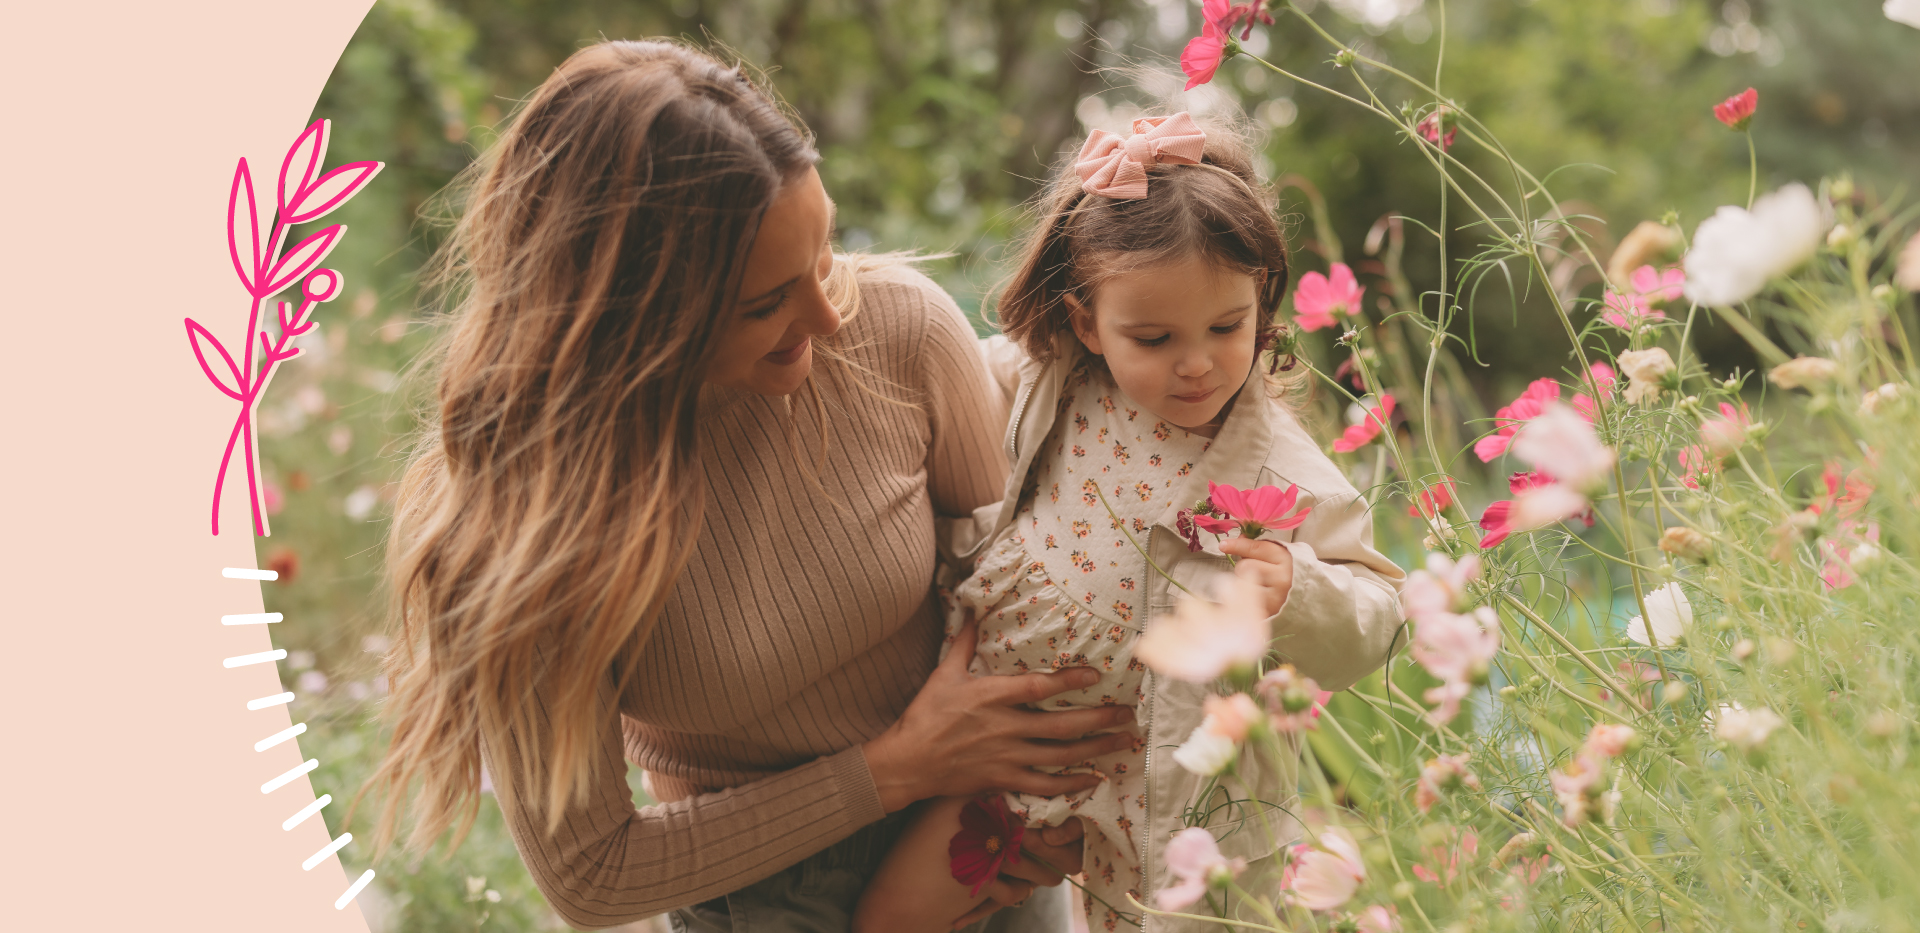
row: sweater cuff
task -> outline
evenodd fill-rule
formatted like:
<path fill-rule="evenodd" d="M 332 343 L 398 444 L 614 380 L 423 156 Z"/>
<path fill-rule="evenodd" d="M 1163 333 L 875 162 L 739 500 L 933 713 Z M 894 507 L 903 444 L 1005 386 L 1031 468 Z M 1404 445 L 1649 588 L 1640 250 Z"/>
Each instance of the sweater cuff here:
<path fill-rule="evenodd" d="M 826 758 L 836 783 L 836 789 L 848 811 L 849 820 L 853 826 L 863 826 L 878 821 L 886 815 L 880 801 L 877 786 L 872 776 L 861 745 L 855 745 Z"/>

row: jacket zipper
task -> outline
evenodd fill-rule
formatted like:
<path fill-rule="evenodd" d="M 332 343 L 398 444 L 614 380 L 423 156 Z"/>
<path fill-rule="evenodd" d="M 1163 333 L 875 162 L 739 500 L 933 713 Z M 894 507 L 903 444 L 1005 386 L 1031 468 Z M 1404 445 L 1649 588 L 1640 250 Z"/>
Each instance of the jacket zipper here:
<path fill-rule="evenodd" d="M 1036 378 L 1028 382 L 1022 393 L 1009 427 L 1006 444 L 1009 460 L 1018 461 L 1018 452 L 1017 448 L 1018 432 L 1031 397 L 1040 380 Z"/>
<path fill-rule="evenodd" d="M 1142 766 L 1145 824 L 1141 843 L 1140 876 L 1143 888 L 1142 896 L 1150 896 L 1153 889 L 1150 875 L 1151 869 L 1149 858 L 1151 850 L 1151 839 L 1155 816 L 1152 782 L 1152 762 L 1154 747 L 1154 715 L 1156 706 L 1157 684 L 1150 670 L 1145 674 L 1146 692 L 1146 743 Z M 1142 915 L 1140 928 L 1144 932 L 1149 916 Z M 1149 529 L 1147 547 L 1151 549 L 1153 542 L 1153 532 Z M 1148 626 L 1152 624 L 1154 613 L 1150 612 L 1148 616 Z"/>

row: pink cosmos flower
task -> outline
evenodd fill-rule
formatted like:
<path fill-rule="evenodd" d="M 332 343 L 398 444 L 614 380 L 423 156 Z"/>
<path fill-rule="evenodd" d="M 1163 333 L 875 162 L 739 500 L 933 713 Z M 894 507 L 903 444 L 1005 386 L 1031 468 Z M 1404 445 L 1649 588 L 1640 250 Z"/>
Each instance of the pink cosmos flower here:
<path fill-rule="evenodd" d="M 1204 699 L 1205 720 L 1216 734 L 1237 743 L 1246 741 L 1250 728 L 1263 719 L 1263 711 L 1246 693 L 1236 693 L 1226 697 L 1210 695 Z"/>
<path fill-rule="evenodd" d="M 1442 554 L 1435 552 L 1428 555 L 1425 568 L 1413 572 L 1403 586 L 1401 601 L 1408 619 L 1418 619 L 1430 613 L 1454 611 L 1463 602 L 1466 594 L 1466 584 L 1480 576 L 1481 562 L 1477 555 L 1469 555 L 1456 562 Z"/>
<path fill-rule="evenodd" d="M 1873 490 L 1872 482 L 1859 470 L 1854 470 L 1842 477 L 1840 464 L 1830 461 L 1824 466 L 1822 480 L 1827 491 L 1825 497 L 1809 505 L 1808 510 L 1818 515 L 1834 509 L 1843 518 L 1853 515 L 1862 509 Z"/>
<path fill-rule="evenodd" d="M 1479 523 L 1485 533 L 1478 545 L 1483 549 L 1497 546 L 1512 533 L 1531 529 L 1515 523 L 1514 510 L 1519 497 L 1529 494 L 1536 488 L 1555 485 L 1553 479 L 1540 471 L 1511 474 L 1509 478 L 1509 491 L 1516 496 L 1516 500 L 1502 500 L 1491 503 L 1483 513 Z M 1589 528 L 1595 521 L 1590 509 L 1579 516 Z M 1548 502 L 1542 502 L 1532 508 L 1532 514 L 1520 516 L 1524 518 L 1534 518 Z"/>
<path fill-rule="evenodd" d="M 1616 758 L 1633 748 L 1638 737 L 1637 733 L 1631 726 L 1611 723 L 1597 723 L 1592 729 L 1583 747 L 1585 752 L 1592 755 L 1608 758 Z"/>
<path fill-rule="evenodd" d="M 1365 866 L 1356 843 L 1339 828 L 1329 828 L 1320 834 L 1318 847 L 1302 845 L 1294 847 L 1295 859 L 1281 884 L 1288 904 L 1316 911 L 1327 911 L 1339 908 L 1350 900 L 1366 876 Z"/>
<path fill-rule="evenodd" d="M 1255 693 L 1261 697 L 1269 715 L 1268 724 L 1278 734 L 1293 734 L 1317 728 L 1316 721 L 1333 694 L 1321 689 L 1315 680 L 1300 674 L 1291 664 L 1283 664 L 1263 676 L 1255 687 Z"/>
<path fill-rule="evenodd" d="M 1372 442 L 1390 422 L 1395 403 L 1392 394 L 1381 394 L 1379 403 L 1368 407 L 1360 424 L 1349 426 L 1340 438 L 1333 443 L 1333 450 L 1337 452 L 1352 452 Z"/>
<path fill-rule="evenodd" d="M 1605 776 L 1605 760 L 1584 751 L 1572 759 L 1564 769 L 1556 769 L 1550 773 L 1550 782 L 1556 798 L 1563 810 L 1562 822 L 1569 827 L 1576 826 L 1583 821 L 1600 794 L 1600 786 Z"/>
<path fill-rule="evenodd" d="M 1330 277 L 1309 271 L 1302 276 L 1295 291 L 1294 302 L 1296 312 L 1295 323 L 1304 331 L 1312 331 L 1335 325 L 1337 314 L 1353 316 L 1361 313 L 1361 299 L 1364 292 L 1349 267 L 1343 263 L 1334 263 L 1330 269 Z"/>
<path fill-rule="evenodd" d="M 1222 602 L 1214 603 L 1183 595 L 1173 615 L 1149 627 L 1136 644 L 1136 657 L 1158 673 L 1191 683 L 1207 683 L 1230 669 L 1255 667 L 1266 655 L 1271 637 L 1263 586 L 1247 577 L 1233 574 L 1223 576 Z"/>
<path fill-rule="evenodd" d="M 1395 908 L 1381 905 L 1371 905 L 1352 918 L 1358 933 L 1398 933 L 1401 929 Z"/>
<path fill-rule="evenodd" d="M 1594 384 L 1604 399 L 1611 399 L 1618 380 L 1617 372 L 1606 362 L 1596 362 L 1590 365 L 1590 373 Z M 1584 392 L 1576 395 L 1573 402 L 1574 407 L 1581 417 L 1591 423 L 1596 419 L 1599 406 L 1594 397 Z"/>
<path fill-rule="evenodd" d="M 1212 80 L 1223 58 L 1228 37 L 1224 21 L 1231 11 L 1230 4 L 1225 0 L 1205 0 L 1202 7 L 1203 23 L 1201 34 L 1188 42 L 1181 55 L 1181 68 L 1189 79 L 1184 89 L 1188 90 Z"/>
<path fill-rule="evenodd" d="M 1471 862 L 1477 857 L 1477 835 L 1469 830 L 1463 831 L 1456 828 L 1451 830 L 1447 844 L 1429 849 L 1428 855 L 1437 868 L 1430 868 L 1423 864 L 1415 864 L 1412 872 L 1422 881 L 1444 885 L 1449 883 L 1460 874 L 1462 861 Z"/>
<path fill-rule="evenodd" d="M 1678 266 L 1661 271 L 1650 265 L 1643 265 L 1632 273 L 1628 291 L 1624 293 L 1607 290 L 1604 295 L 1605 311 L 1601 317 L 1609 324 L 1630 331 L 1647 321 L 1665 319 L 1665 313 L 1652 308 L 1653 304 L 1677 300 L 1683 293 L 1686 281 L 1685 272 Z"/>
<path fill-rule="evenodd" d="M 1479 779 L 1467 768 L 1470 752 L 1456 755 L 1444 755 L 1431 759 L 1423 766 L 1416 786 L 1415 799 L 1416 806 L 1423 815 L 1429 811 L 1443 795 L 1462 786 L 1478 789 L 1481 785 Z"/>
<path fill-rule="evenodd" d="M 1520 425 L 1542 413 L 1546 404 L 1559 398 L 1562 387 L 1555 380 L 1544 378 L 1533 381 L 1513 402 L 1497 411 L 1494 419 L 1498 429 L 1494 434 L 1481 438 L 1474 446 L 1475 453 L 1484 462 L 1489 462 L 1505 452 Z"/>
<path fill-rule="evenodd" d="M 1444 108 L 1429 114 L 1416 126 L 1416 130 L 1422 138 L 1436 145 L 1444 151 L 1448 150 L 1454 142 L 1457 132 L 1457 127 L 1447 125 L 1443 136 L 1441 129 L 1447 124 L 1443 117 Z"/>
<path fill-rule="evenodd" d="M 1508 515 L 1509 530 L 1516 532 L 1534 530 L 1578 516 L 1591 515 L 1591 502 L 1585 495 L 1562 483 L 1549 483 L 1524 491 L 1515 497 Z"/>
<path fill-rule="evenodd" d="M 1246 862 L 1243 858 L 1227 859 L 1223 857 L 1212 834 L 1203 827 L 1190 827 L 1175 834 L 1168 841 L 1165 852 L 1166 866 L 1178 881 L 1160 891 L 1156 897 L 1157 904 L 1162 910 L 1182 911 L 1199 901 L 1211 887 L 1222 886 L 1245 870 Z"/>
<path fill-rule="evenodd" d="M 1737 410 L 1733 405 L 1723 402 L 1718 405 L 1722 417 L 1708 419 L 1701 424 L 1700 432 L 1706 452 L 1717 459 L 1726 457 L 1745 444 L 1751 421 L 1744 404 Z"/>
<path fill-rule="evenodd" d="M 1616 458 L 1613 450 L 1601 442 L 1592 425 L 1568 406 L 1550 401 L 1540 415 L 1526 422 L 1513 438 L 1512 449 L 1515 456 L 1561 483 L 1578 490 L 1590 489 L 1603 483 Z"/>
<path fill-rule="evenodd" d="M 1722 467 L 1719 458 L 1711 456 L 1703 445 L 1693 445 L 1681 450 L 1678 454 L 1678 461 L 1683 472 L 1681 483 L 1688 488 L 1697 490 L 1701 488 L 1701 483 L 1711 476 L 1720 472 Z"/>
<path fill-rule="evenodd" d="M 1265 530 L 1289 530 L 1302 524 L 1313 509 L 1306 507 L 1291 515 L 1286 514 L 1295 508 L 1299 491 L 1296 483 L 1283 490 L 1275 486 L 1264 486 L 1242 491 L 1230 485 L 1209 482 L 1209 500 L 1216 515 L 1195 515 L 1191 518 L 1196 526 L 1213 534 L 1222 535 L 1238 530 L 1244 538 L 1258 538 Z"/>
<path fill-rule="evenodd" d="M 1448 476 L 1443 476 L 1430 487 L 1420 492 L 1408 510 L 1409 515 L 1418 517 L 1433 518 L 1453 503 L 1454 497 L 1454 480 Z"/>
<path fill-rule="evenodd" d="M 1730 97 L 1713 108 L 1715 117 L 1726 126 L 1737 131 L 1745 130 L 1757 108 L 1757 91 L 1750 86 L 1745 91 Z"/>
<path fill-rule="evenodd" d="M 1830 589 L 1844 588 L 1858 581 L 1854 570 L 1862 564 L 1862 556 L 1868 554 L 1878 556 L 1879 529 L 1877 523 L 1865 523 L 1863 531 L 1860 523 L 1851 520 L 1842 522 L 1838 534 L 1823 539 L 1820 543 L 1820 550 L 1823 557 L 1822 582 Z"/>

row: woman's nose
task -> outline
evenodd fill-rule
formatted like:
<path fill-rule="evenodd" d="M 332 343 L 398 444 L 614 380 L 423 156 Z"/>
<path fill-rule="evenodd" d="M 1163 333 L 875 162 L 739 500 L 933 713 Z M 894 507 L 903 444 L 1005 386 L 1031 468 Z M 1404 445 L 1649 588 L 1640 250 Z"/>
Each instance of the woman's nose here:
<path fill-rule="evenodd" d="M 809 335 L 824 336 L 834 334 L 841 325 L 841 315 L 828 298 L 823 288 L 814 287 L 803 298 L 790 329 Z"/>

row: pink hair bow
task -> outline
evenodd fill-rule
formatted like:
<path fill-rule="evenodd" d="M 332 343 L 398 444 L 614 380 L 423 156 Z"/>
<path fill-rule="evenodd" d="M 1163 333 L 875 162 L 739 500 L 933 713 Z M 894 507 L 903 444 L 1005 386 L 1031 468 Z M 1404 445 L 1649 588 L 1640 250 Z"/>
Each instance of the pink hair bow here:
<path fill-rule="evenodd" d="M 1092 131 L 1077 157 L 1075 168 L 1085 192 L 1115 199 L 1146 198 L 1148 191 L 1146 165 L 1158 163 L 1199 164 L 1204 153 L 1206 136 L 1185 110 L 1169 116 L 1138 119 L 1133 124 L 1134 134 L 1125 138 L 1098 128 Z"/>

